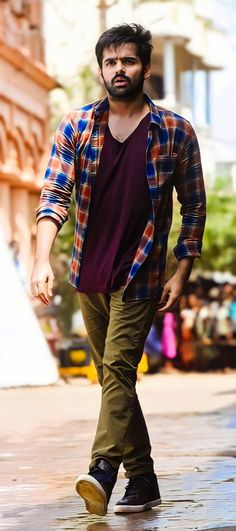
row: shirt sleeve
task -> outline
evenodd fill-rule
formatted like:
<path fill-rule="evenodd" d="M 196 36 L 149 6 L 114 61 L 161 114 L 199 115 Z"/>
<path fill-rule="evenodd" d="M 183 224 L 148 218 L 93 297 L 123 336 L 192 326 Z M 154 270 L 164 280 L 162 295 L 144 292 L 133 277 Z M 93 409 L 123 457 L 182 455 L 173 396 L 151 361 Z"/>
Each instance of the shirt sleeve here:
<path fill-rule="evenodd" d="M 36 211 L 36 222 L 45 217 L 51 217 L 57 224 L 59 229 L 68 218 L 68 209 L 70 204 L 71 196 L 75 180 L 75 155 L 76 137 L 71 115 L 69 113 L 61 122 L 56 132 L 49 162 L 45 173 L 44 180 L 38 207 Z"/>
<path fill-rule="evenodd" d="M 174 249 L 174 254 L 178 260 L 188 256 L 197 257 L 201 256 L 202 241 L 206 217 L 206 199 L 199 146 L 195 132 L 189 122 L 188 124 L 187 137 L 185 141 L 182 153 L 182 157 L 178 163 L 175 171 L 174 182 L 177 193 L 177 198 L 181 205 L 180 213 L 182 217 L 182 224 L 177 244 Z"/>

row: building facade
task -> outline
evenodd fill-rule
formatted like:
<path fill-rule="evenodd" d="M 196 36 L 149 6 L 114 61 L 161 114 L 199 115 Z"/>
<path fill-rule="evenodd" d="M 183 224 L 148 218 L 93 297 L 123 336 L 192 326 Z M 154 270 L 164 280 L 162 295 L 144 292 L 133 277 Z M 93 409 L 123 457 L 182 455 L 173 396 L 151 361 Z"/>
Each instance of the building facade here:
<path fill-rule="evenodd" d="M 3 232 L 7 243 L 14 239 L 18 242 L 20 251 L 20 258 L 29 273 L 34 249 L 35 231 L 34 212 L 38 201 L 40 188 L 42 182 L 43 162 L 48 143 L 48 92 L 57 86 L 55 80 L 46 73 L 44 54 L 44 42 L 42 33 L 43 17 L 43 8 L 41 0 L 28 1 L 18 0 L 0 0 L 0 69 L 1 73 L 0 88 L 0 228 Z"/>

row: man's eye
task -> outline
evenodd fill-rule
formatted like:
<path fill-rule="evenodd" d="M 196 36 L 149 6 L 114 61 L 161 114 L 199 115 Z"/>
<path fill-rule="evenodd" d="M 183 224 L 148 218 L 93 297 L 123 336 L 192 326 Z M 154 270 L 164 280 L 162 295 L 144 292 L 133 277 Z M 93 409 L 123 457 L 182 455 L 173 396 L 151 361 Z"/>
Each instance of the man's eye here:
<path fill-rule="evenodd" d="M 109 66 L 114 65 L 114 61 L 111 60 L 106 62 L 106 66 Z"/>

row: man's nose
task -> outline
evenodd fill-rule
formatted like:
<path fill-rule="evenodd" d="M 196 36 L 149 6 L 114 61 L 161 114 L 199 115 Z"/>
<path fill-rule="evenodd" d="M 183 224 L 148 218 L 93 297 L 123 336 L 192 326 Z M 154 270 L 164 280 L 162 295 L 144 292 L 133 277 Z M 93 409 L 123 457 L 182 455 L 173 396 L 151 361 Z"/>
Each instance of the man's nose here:
<path fill-rule="evenodd" d="M 120 61 L 118 61 L 116 65 L 116 73 L 123 73 L 125 72 L 125 68 L 124 64 Z"/>

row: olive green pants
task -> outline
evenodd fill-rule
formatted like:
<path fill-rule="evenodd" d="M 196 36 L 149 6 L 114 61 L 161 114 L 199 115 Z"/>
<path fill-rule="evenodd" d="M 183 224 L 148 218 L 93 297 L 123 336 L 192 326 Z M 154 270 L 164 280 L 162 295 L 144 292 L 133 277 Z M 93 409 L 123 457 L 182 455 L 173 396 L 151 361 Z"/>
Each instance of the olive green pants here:
<path fill-rule="evenodd" d="M 122 302 L 123 287 L 117 291 L 110 294 L 89 294 L 79 293 L 79 302 L 87 331 L 92 355 L 102 389 L 101 405 L 97 429 L 92 449 L 92 460 L 90 464 L 90 469 L 101 458 L 106 459 L 112 466 L 118 468 L 122 461 L 128 477 L 153 471 L 153 461 L 150 454 L 151 448 L 147 428 L 136 392 L 137 367 L 142 356 L 144 344 L 155 314 L 158 302 L 157 300 L 150 300 Z"/>

